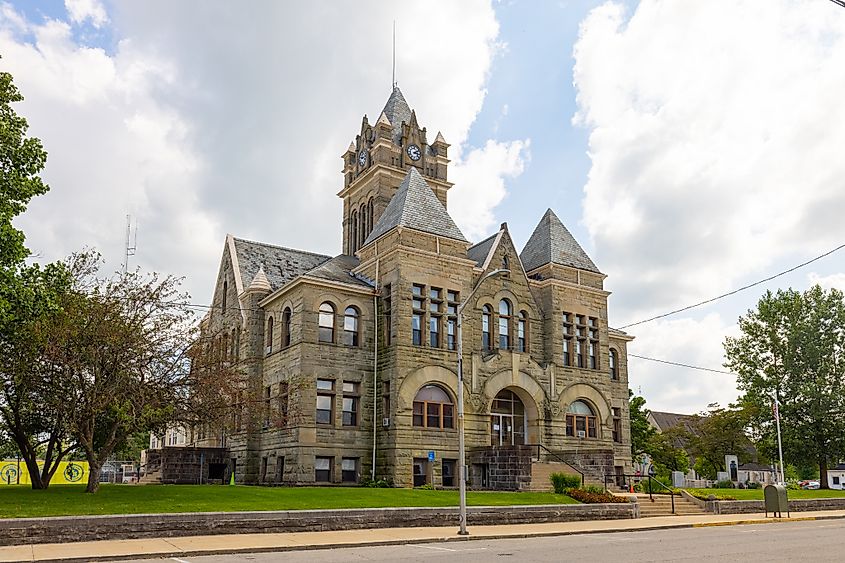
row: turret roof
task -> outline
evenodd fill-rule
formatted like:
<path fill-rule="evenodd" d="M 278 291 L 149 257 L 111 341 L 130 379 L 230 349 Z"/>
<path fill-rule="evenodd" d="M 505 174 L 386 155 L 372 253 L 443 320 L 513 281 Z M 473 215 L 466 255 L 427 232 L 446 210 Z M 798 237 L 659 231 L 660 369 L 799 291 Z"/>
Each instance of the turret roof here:
<path fill-rule="evenodd" d="M 401 128 L 402 122 L 410 122 L 411 118 L 411 110 L 407 102 L 401 92 L 398 86 L 394 86 L 393 90 L 383 109 L 382 113 L 386 115 L 393 128 L 393 137 L 394 143 L 401 139 L 402 130 Z"/>
<path fill-rule="evenodd" d="M 597 267 L 551 209 L 548 209 L 535 229 L 520 255 L 525 271 L 528 272 L 546 264 L 552 263 L 572 267 L 597 273 L 601 273 Z"/>

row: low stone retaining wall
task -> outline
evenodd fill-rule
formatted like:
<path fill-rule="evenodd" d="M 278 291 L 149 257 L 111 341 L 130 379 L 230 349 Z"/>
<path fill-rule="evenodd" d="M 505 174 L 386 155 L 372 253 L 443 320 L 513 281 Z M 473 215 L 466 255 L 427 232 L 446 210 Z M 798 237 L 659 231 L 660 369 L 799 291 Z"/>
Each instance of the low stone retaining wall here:
<path fill-rule="evenodd" d="M 736 500 L 734 501 L 718 500 L 712 501 L 704 501 L 706 510 L 713 513 L 723 514 L 765 513 L 763 500 Z M 805 499 L 789 499 L 789 508 L 790 512 L 821 511 L 828 510 L 845 510 L 845 497 L 837 498 Z"/>
<path fill-rule="evenodd" d="M 458 526 L 458 511 L 456 507 L 444 508 L 397 508 L 247 512 L 85 516 L 39 518 L 0 519 L 0 545 L 11 545 L 64 542 L 219 534 L 297 532 L 396 527 Z M 638 506 L 632 502 L 607 504 L 547 505 L 502 507 L 473 507 L 468 509 L 468 525 L 485 525 L 625 519 L 638 517 Z"/>

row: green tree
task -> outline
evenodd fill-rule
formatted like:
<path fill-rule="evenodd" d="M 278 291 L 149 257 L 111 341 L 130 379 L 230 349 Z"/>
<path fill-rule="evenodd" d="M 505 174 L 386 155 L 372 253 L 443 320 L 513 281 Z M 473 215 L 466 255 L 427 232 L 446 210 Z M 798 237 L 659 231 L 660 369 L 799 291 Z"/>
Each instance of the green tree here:
<path fill-rule="evenodd" d="M 819 467 L 821 487 L 828 488 L 827 469 L 830 463 L 845 457 L 845 327 L 845 303 L 842 292 L 835 289 L 828 291 L 816 286 L 803 293 L 791 289 L 763 295 L 756 308 L 738 320 L 742 336 L 725 340 L 725 347 L 728 367 L 738 374 L 738 387 L 743 393 L 743 401 L 756 406 L 756 417 L 752 422 L 766 438 L 765 443 L 773 447 L 775 428 L 772 404 L 775 396 L 779 403 L 785 460 L 795 464 L 812 463 Z"/>
<path fill-rule="evenodd" d="M 675 436 L 674 429 L 670 429 L 665 432 L 657 432 L 652 436 L 648 442 L 646 452 L 651 457 L 652 461 L 657 467 L 658 474 L 668 477 L 670 472 L 675 471 L 680 471 L 686 473 L 689 469 L 689 458 L 685 450 L 675 445 L 676 440 Z"/>
<path fill-rule="evenodd" d="M 629 389 L 629 403 L 631 438 L 631 449 L 632 455 L 636 457 L 648 451 L 650 442 L 657 431 L 648 421 L 648 416 L 650 412 L 645 406 L 646 401 L 643 397 L 634 395 L 632 390 Z"/>
<path fill-rule="evenodd" d="M 695 469 L 710 478 L 715 478 L 717 472 L 726 470 L 725 463 L 725 455 L 736 455 L 741 463 L 749 462 L 756 452 L 745 430 L 749 423 L 747 412 L 743 408 L 737 407 L 722 408 L 716 403 L 709 405 L 708 410 L 691 418 L 688 423 L 690 428 L 686 431 L 686 447 L 690 456 L 696 460 Z"/>

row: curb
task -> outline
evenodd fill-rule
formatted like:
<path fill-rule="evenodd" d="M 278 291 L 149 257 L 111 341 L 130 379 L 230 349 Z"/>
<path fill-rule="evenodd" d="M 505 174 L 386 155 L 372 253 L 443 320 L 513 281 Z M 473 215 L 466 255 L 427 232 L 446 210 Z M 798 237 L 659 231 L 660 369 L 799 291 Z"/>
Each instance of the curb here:
<path fill-rule="evenodd" d="M 310 551 L 362 547 L 371 547 L 476 541 L 484 540 L 521 539 L 537 537 L 558 537 L 576 535 L 601 534 L 632 532 L 646 532 L 656 530 L 702 528 L 741 525 L 775 524 L 806 521 L 845 519 L 845 515 L 832 515 L 830 516 L 819 516 L 780 518 L 773 518 L 766 520 L 745 520 L 671 524 L 634 528 L 623 528 L 538 532 L 460 536 L 454 535 L 424 538 L 413 540 L 404 539 L 345 542 L 314 545 L 251 547 L 191 551 L 177 550 L 170 552 L 146 553 L 106 556 L 93 555 L 53 559 L 38 559 L 38 563 L 69 563 L 87 561 L 123 561 L 144 558 L 179 558 L 218 555 L 256 553 L 279 553 L 293 551 Z"/>

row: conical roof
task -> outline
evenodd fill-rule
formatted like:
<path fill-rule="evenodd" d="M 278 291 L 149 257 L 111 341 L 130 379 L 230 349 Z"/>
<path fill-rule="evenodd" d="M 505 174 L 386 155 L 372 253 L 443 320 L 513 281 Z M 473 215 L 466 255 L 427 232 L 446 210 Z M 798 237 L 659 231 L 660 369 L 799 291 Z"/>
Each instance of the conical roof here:
<path fill-rule="evenodd" d="M 440 236 L 467 242 L 467 240 L 456 225 L 441 202 L 437 198 L 422 176 L 415 167 L 411 168 L 366 240 L 364 244 L 368 244 L 396 227 L 403 227 L 410 228 Z"/>
<path fill-rule="evenodd" d="M 257 290 L 264 291 L 271 291 L 272 289 L 271 285 L 269 281 L 262 265 L 251 282 L 246 291 L 253 291 Z"/>
<path fill-rule="evenodd" d="M 601 273 L 597 267 L 551 209 L 548 209 L 535 229 L 520 255 L 524 270 L 528 272 L 546 264 L 552 263 L 572 267 L 597 273 Z"/>
<path fill-rule="evenodd" d="M 390 122 L 393 128 L 393 138 L 394 142 L 398 141 L 401 137 L 402 130 L 401 129 L 402 122 L 410 122 L 411 118 L 411 110 L 408 104 L 398 86 L 394 86 L 393 90 L 382 112 Z"/>

